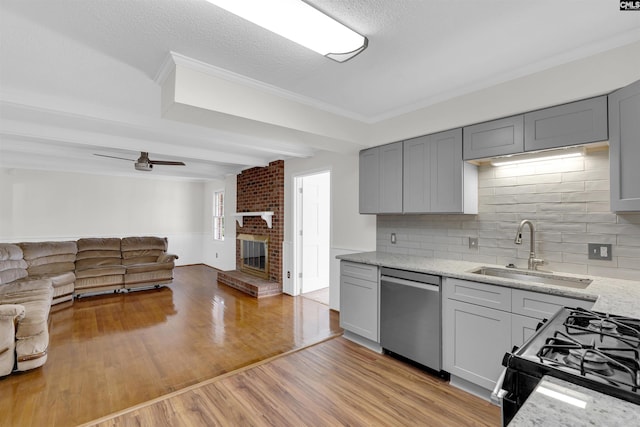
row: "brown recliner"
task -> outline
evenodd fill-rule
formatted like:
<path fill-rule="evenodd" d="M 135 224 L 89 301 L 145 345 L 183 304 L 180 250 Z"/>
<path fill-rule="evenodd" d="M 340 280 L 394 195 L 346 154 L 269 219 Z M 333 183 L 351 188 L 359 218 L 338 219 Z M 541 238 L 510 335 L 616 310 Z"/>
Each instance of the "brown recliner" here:
<path fill-rule="evenodd" d="M 121 239 L 122 265 L 126 267 L 126 272 L 124 278 L 124 288 L 130 289 L 153 286 L 157 286 L 171 282 L 173 279 L 174 260 L 179 258 L 176 254 L 167 254 L 168 242 L 168 238 L 152 237 L 126 237 Z"/>
<path fill-rule="evenodd" d="M 27 263 L 23 258 L 23 251 L 18 245 L 10 244 L 0 244 L 0 375 L 5 375 L 14 370 L 23 371 L 42 366 L 46 362 L 49 340 L 48 319 L 54 292 L 51 279 L 45 278 L 27 278 Z"/>

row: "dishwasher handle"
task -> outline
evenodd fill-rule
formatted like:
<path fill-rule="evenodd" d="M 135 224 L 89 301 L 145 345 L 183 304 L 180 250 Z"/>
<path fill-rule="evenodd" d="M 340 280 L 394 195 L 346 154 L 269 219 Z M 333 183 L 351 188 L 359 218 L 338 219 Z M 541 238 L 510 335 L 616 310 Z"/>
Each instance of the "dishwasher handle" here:
<path fill-rule="evenodd" d="M 407 286 L 411 286 L 417 288 L 429 291 L 440 292 L 440 286 L 436 285 L 407 280 L 383 275 L 381 278 L 381 282 L 385 282 L 395 284 Z"/>

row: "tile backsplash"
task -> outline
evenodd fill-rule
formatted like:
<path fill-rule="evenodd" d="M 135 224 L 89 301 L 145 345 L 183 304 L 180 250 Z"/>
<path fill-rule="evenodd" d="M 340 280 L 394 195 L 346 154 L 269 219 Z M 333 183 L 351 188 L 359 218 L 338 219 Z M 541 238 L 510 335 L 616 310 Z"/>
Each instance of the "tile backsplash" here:
<path fill-rule="evenodd" d="M 609 211 L 609 172 L 608 149 L 586 152 L 585 157 L 538 162 L 515 166 L 498 166 L 484 165 L 479 167 L 479 214 L 472 215 L 377 215 L 377 251 L 505 265 L 511 263 L 526 268 L 530 244 L 528 227 L 524 228 L 522 245 L 515 245 L 514 240 L 519 222 L 524 219 L 532 220 L 536 226 L 537 256 L 547 262 L 540 269 L 634 280 L 640 279 L 640 213 L 618 214 Z M 588 260 L 588 243 L 612 244 L 612 261 Z M 478 248 L 469 248 L 469 237 L 478 237 Z M 391 233 L 396 233 L 396 244 L 391 244 Z"/>

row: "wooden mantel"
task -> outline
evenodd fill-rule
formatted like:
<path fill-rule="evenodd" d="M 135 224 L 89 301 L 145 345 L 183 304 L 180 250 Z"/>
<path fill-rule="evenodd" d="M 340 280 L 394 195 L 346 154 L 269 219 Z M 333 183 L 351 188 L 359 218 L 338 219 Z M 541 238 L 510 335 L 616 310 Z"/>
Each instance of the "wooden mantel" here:
<path fill-rule="evenodd" d="M 237 223 L 241 227 L 243 227 L 243 218 L 247 216 L 260 216 L 267 224 L 267 228 L 272 228 L 272 217 L 275 213 L 271 211 L 264 211 L 262 212 L 240 212 L 233 214 L 236 218 Z"/>

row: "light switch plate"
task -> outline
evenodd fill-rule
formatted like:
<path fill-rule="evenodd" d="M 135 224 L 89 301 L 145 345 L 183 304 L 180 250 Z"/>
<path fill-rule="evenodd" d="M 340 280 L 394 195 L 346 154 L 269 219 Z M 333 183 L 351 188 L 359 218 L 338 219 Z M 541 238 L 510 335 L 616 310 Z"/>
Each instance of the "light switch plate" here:
<path fill-rule="evenodd" d="M 391 244 L 396 244 L 396 235 L 395 233 L 391 233 L 391 235 L 390 240 Z"/>
<path fill-rule="evenodd" d="M 597 260 L 612 260 L 612 244 L 606 244 L 588 243 L 588 259 Z"/>

